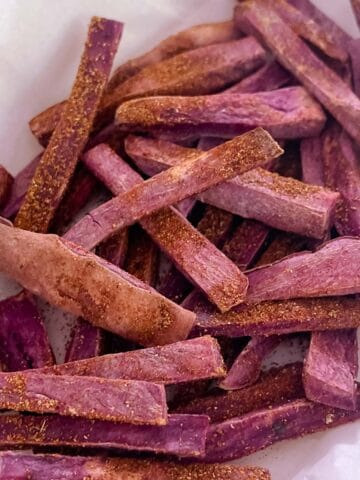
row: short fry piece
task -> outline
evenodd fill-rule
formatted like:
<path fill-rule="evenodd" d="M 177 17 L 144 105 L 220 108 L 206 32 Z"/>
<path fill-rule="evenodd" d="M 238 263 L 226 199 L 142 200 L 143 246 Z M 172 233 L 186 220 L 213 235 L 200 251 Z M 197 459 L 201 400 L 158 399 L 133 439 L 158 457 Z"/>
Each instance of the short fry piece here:
<path fill-rule="evenodd" d="M 1 164 L 0 167 L 0 207 L 7 203 L 6 202 L 9 196 L 14 179 L 13 178 L 7 170 Z"/>
<path fill-rule="evenodd" d="M 16 371 L 25 370 L 31 368 L 38 368 L 53 365 L 54 359 L 46 330 L 33 298 L 29 293 L 23 291 L 16 295 L 0 301 L 0 364 L 3 370 L 8 371 Z"/>
<path fill-rule="evenodd" d="M 358 349 L 357 338 L 357 332 L 353 329 L 339 330 L 321 332 L 312 332 L 309 349 L 306 358 L 304 366 L 304 385 L 306 396 L 309 400 L 331 406 L 347 410 L 355 410 L 357 407 L 356 385 L 355 380 L 358 368 L 357 362 Z"/>
<path fill-rule="evenodd" d="M 261 336 L 252 338 L 236 359 L 224 380 L 222 380 L 219 386 L 225 390 L 234 390 L 243 388 L 256 382 L 260 375 L 263 360 L 281 343 L 283 337 L 273 335 L 272 336 L 264 337 Z"/>
<path fill-rule="evenodd" d="M 65 362 L 70 362 L 95 357 L 101 354 L 104 338 L 103 330 L 95 327 L 86 321 L 80 318 L 77 322 L 73 329 L 70 344 L 68 345 L 65 357 Z"/>

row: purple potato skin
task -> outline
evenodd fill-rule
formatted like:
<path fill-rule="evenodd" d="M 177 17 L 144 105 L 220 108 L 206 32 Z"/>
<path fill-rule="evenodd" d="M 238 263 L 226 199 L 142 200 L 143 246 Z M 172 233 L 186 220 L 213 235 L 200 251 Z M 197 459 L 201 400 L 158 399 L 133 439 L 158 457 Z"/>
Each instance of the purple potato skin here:
<path fill-rule="evenodd" d="M 117 110 L 115 120 L 121 130 L 131 132 L 150 132 L 165 139 L 169 133 L 171 138 L 175 137 L 179 140 L 197 138 L 201 136 L 212 136 L 224 138 L 231 138 L 253 128 L 260 126 L 267 130 L 272 136 L 278 139 L 291 139 L 319 135 L 325 123 L 326 117 L 321 107 L 306 91 L 303 87 L 296 86 L 266 92 L 248 93 L 224 93 L 217 95 L 187 97 L 183 96 L 167 96 L 143 98 L 131 100 L 120 105 Z"/>
<path fill-rule="evenodd" d="M 55 235 L 40 234 L 10 227 L 0 224 L 0 262 L 2 271 L 19 282 L 28 290 L 70 313 L 85 318 L 94 325 L 107 329 L 123 337 L 146 346 L 164 344 L 186 339 L 194 321 L 194 315 L 166 299 L 150 287 L 124 271 L 91 253 L 85 251 L 76 245 L 70 243 Z M 41 258 L 42 262 L 34 262 L 34 258 Z"/>
<path fill-rule="evenodd" d="M 199 195 L 199 199 L 205 203 L 210 204 L 229 211 L 234 214 L 247 218 L 252 218 L 279 230 L 289 231 L 304 236 L 323 239 L 332 224 L 336 204 L 339 199 L 339 194 L 320 187 L 310 186 L 291 178 L 286 178 L 275 173 L 268 172 L 262 168 L 256 168 L 208 190 Z M 196 150 L 179 146 L 169 142 L 133 136 L 128 136 L 125 142 L 126 151 L 140 169 L 149 175 L 154 175 L 183 161 L 187 158 L 193 158 L 199 154 Z"/>
<path fill-rule="evenodd" d="M 1 448 L 42 446 L 43 447 L 64 447 L 109 449 L 152 452 L 173 455 L 180 457 L 199 457 L 205 455 L 205 445 L 206 435 L 209 425 L 209 418 L 205 415 L 169 415 L 168 424 L 163 426 L 141 425 L 136 425 L 97 420 L 91 420 L 80 418 L 63 417 L 58 415 L 14 415 L 10 414 L 0 416 L 0 442 Z"/>
<path fill-rule="evenodd" d="M 31 368 L 38 368 L 50 366 L 54 364 L 54 358 L 45 327 L 43 321 L 36 306 L 35 300 L 30 293 L 23 291 L 16 295 L 0 301 L 0 363 L 4 371 L 16 371 L 25 370 Z"/>
<path fill-rule="evenodd" d="M 42 480 L 69 480 L 146 480 L 150 479 L 167 480 L 191 478 L 191 480 L 202 480 L 210 478 L 214 480 L 271 480 L 268 470 L 256 467 L 244 467 L 232 465 L 208 465 L 198 464 L 184 465 L 173 462 L 144 459 L 93 457 L 67 456 L 52 454 L 25 454 L 21 452 L 12 452 L 6 451 L 0 453 L 0 480 L 27 480 L 31 479 Z"/>
<path fill-rule="evenodd" d="M 140 380 L 164 384 L 175 384 L 203 379 L 220 378 L 225 375 L 225 369 L 218 342 L 209 336 L 201 337 L 174 343 L 168 345 L 113 354 L 64 364 L 42 369 L 42 373 L 57 375 L 91 376 L 114 379 L 118 378 L 132 380 Z"/>
<path fill-rule="evenodd" d="M 235 22 L 239 28 L 260 38 L 272 52 L 281 65 L 290 71 L 308 90 L 336 119 L 356 142 L 360 144 L 360 100 L 352 91 L 350 87 L 330 68 L 314 54 L 311 50 L 296 34 L 276 13 L 268 4 L 251 1 L 246 1 L 237 6 L 235 12 Z"/>
<path fill-rule="evenodd" d="M 309 349 L 307 353 L 304 366 L 303 379 L 304 387 L 306 396 L 309 400 L 330 406 L 346 410 L 357 410 L 356 378 L 358 369 L 358 354 L 357 331 L 353 329 L 344 329 L 324 332 L 312 332 Z"/>

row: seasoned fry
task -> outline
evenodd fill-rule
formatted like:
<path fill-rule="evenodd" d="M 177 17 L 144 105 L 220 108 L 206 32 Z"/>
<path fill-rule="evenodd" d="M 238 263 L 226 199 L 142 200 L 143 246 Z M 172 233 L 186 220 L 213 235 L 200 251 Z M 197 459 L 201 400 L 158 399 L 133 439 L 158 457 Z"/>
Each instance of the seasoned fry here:
<path fill-rule="evenodd" d="M 162 425 L 167 424 L 167 412 L 165 391 L 163 386 L 147 382 L 103 379 L 93 377 L 57 376 L 29 371 L 25 373 L 0 373 L 0 408 L 2 409 L 40 413 L 55 413 L 67 416 L 83 417 L 85 418 L 137 424 Z M 78 395 L 83 390 L 87 395 Z"/>
<path fill-rule="evenodd" d="M 163 138 L 175 138 L 179 140 L 190 139 L 195 139 L 201 136 L 214 136 L 224 138 L 231 138 L 255 127 L 263 127 L 274 137 L 280 139 L 288 139 L 318 135 L 324 126 L 326 117 L 320 105 L 301 87 L 289 87 L 268 92 L 246 93 L 241 94 L 225 93 L 218 95 L 208 95 L 188 97 L 167 96 L 143 98 L 128 101 L 120 105 L 117 110 L 115 120 L 121 130 L 132 132 L 150 132 Z"/>
<path fill-rule="evenodd" d="M 122 32 L 123 24 L 94 16 L 89 27 L 87 40 L 76 78 L 68 101 L 60 116 L 59 121 L 48 145 L 38 164 L 33 178 L 16 218 L 15 225 L 21 228 L 43 233 L 48 230 L 73 174 L 80 155 L 87 141 L 103 93 Z"/>

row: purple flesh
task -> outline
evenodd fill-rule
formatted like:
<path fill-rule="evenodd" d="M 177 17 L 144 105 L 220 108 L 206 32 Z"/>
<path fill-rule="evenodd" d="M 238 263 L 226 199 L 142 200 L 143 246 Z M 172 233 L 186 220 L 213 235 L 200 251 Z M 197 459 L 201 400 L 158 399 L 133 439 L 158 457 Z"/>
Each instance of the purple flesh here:
<path fill-rule="evenodd" d="M 41 158 L 42 154 L 39 154 L 25 167 L 15 176 L 13 184 L 11 188 L 9 196 L 6 203 L 2 207 L 0 214 L 4 217 L 10 219 L 16 215 L 22 203 L 35 172 L 37 166 Z"/>
<path fill-rule="evenodd" d="M 186 339 L 194 321 L 194 315 L 166 299 L 150 287 L 124 271 L 100 258 L 54 235 L 39 234 L 5 226 L 0 223 L 0 263 L 2 271 L 16 280 L 33 293 L 42 297 L 50 303 L 61 308 L 70 313 L 84 318 L 96 326 L 107 329 L 125 338 L 147 346 L 164 344 Z"/>
<path fill-rule="evenodd" d="M 25 370 L 31 368 L 39 368 L 53 365 L 54 360 L 51 348 L 43 320 L 37 309 L 34 299 L 30 294 L 23 291 L 17 295 L 0 301 L 0 363 L 3 370 L 10 371 L 14 371 Z"/>
<path fill-rule="evenodd" d="M 267 337 L 253 337 L 239 355 L 236 359 L 224 380 L 223 379 L 219 385 L 221 389 L 228 390 L 233 390 L 240 389 L 255 383 L 260 376 L 262 364 L 266 358 L 281 342 L 283 338 L 279 336 L 272 335 Z"/>
<path fill-rule="evenodd" d="M 358 367 L 358 355 L 357 332 L 353 329 L 346 330 L 338 330 L 323 332 L 313 332 L 311 338 L 309 349 L 305 361 L 303 377 L 306 396 L 309 400 L 331 406 L 347 410 L 355 410 L 357 406 L 356 386 L 355 379 L 357 375 Z"/>
<path fill-rule="evenodd" d="M 356 328 L 360 326 L 360 299 L 356 297 L 331 297 L 296 299 L 281 301 L 270 301 L 250 306 L 242 305 L 234 308 L 228 312 L 221 314 L 199 294 L 193 296 L 189 295 L 181 305 L 197 313 L 197 322 L 191 335 L 205 334 L 234 337 L 264 335 L 277 335 L 296 332 L 309 331 L 335 330 L 341 328 Z"/>
<path fill-rule="evenodd" d="M 70 362 L 99 356 L 102 352 L 104 332 L 100 329 L 95 327 L 86 321 L 80 318 L 74 328 L 73 328 L 71 340 L 67 348 L 65 358 L 65 362 Z"/>
<path fill-rule="evenodd" d="M 197 414 L 204 414 L 209 416 L 212 423 L 220 422 L 267 407 L 281 404 L 287 401 L 296 399 L 303 398 L 304 394 L 302 379 L 302 363 L 294 363 L 278 368 L 274 368 L 267 372 L 263 372 L 260 377 L 259 381 L 252 385 L 243 388 L 239 390 L 225 392 L 217 391 L 204 396 L 195 398 L 190 401 L 183 401 L 174 411 L 178 413 Z"/>
<path fill-rule="evenodd" d="M 209 425 L 209 417 L 201 415 L 182 415 L 177 414 L 168 416 L 168 425 L 161 426 L 124 424 L 106 421 L 66 417 L 55 415 L 9 415 L 0 415 L 0 445 L 2 449 L 23 446 L 94 448 L 152 452 L 185 457 L 198 457 L 205 454 L 205 445 L 206 435 Z"/>
<path fill-rule="evenodd" d="M 132 227 L 129 236 L 129 242 L 126 260 L 123 268 L 129 273 L 145 283 L 152 286 L 155 286 L 158 270 L 158 250 L 155 244 L 147 233 L 136 225 Z"/>
<path fill-rule="evenodd" d="M 69 456 L 50 454 L 34 454 L 6 451 L 0 453 L 0 480 L 115 480 L 146 480 L 150 479 L 163 480 L 178 480 L 182 479 L 201 480 L 209 479 L 214 480 L 271 480 L 269 472 L 265 469 L 254 467 L 244 467 L 232 465 L 205 465 L 201 464 L 183 465 L 172 462 L 162 461 L 121 458 L 91 457 Z"/>
<path fill-rule="evenodd" d="M 91 376 L 114 379 L 141 380 L 157 383 L 174 384 L 196 380 L 216 378 L 221 378 L 226 374 L 223 361 L 217 341 L 207 336 L 202 337 L 175 343 L 166 346 L 143 349 L 113 354 L 55 366 L 50 368 L 42 369 L 42 373 L 57 375 Z"/>
<path fill-rule="evenodd" d="M 251 266 L 254 260 L 267 239 L 270 231 L 269 227 L 259 222 L 252 220 L 247 220 L 245 219 L 236 229 L 230 239 L 225 244 L 222 251 L 237 265 L 240 270 L 244 271 L 250 266 Z"/>
<path fill-rule="evenodd" d="M 292 79 L 291 75 L 285 70 L 275 61 L 271 61 L 252 74 L 242 80 L 224 91 L 224 93 L 230 93 L 234 94 L 243 93 L 252 93 L 276 90 L 290 83 Z"/>
<path fill-rule="evenodd" d="M 325 243 L 315 252 L 296 253 L 272 264 L 248 272 L 249 286 L 247 297 L 247 303 L 257 303 L 269 300 L 283 300 L 292 298 L 346 295 L 360 293 L 360 239 L 355 237 L 341 237 Z"/>
<path fill-rule="evenodd" d="M 7 203 L 14 180 L 13 178 L 7 170 L 0 163 L 0 207 L 2 207 Z"/>
<path fill-rule="evenodd" d="M 208 190 L 199 196 L 200 200 L 246 218 L 252 218 L 277 229 L 296 233 L 300 235 L 316 238 L 323 239 L 333 222 L 333 214 L 340 194 L 319 187 L 309 186 L 297 180 L 256 168 L 229 181 L 225 181 L 219 185 Z M 125 147 L 128 154 L 134 161 L 140 169 L 149 175 L 154 175 L 165 169 L 182 162 L 188 158 L 193 158 L 198 154 L 197 150 L 182 147 L 169 142 L 132 136 L 126 138 Z"/>
<path fill-rule="evenodd" d="M 224 138 L 231 138 L 252 128 L 260 126 L 267 130 L 274 138 L 288 139 L 318 135 L 324 126 L 326 117 L 320 105 L 301 87 L 295 86 L 267 92 L 213 95 L 192 97 L 182 97 L 170 96 L 142 98 L 128 101 L 120 105 L 116 113 L 116 122 L 121 130 L 132 132 L 150 132 L 163 138 L 169 133 L 172 138 L 176 135 L 179 140 L 195 138 L 202 136 L 212 136 Z"/>
<path fill-rule="evenodd" d="M 274 408 L 270 408 L 249 413 L 241 417 L 236 417 L 211 426 L 207 439 L 205 462 L 224 462 L 245 456 L 258 451 L 284 439 L 294 438 L 335 427 L 339 425 L 354 421 L 360 418 L 360 410 L 346 411 L 314 403 L 304 399 L 300 399 Z"/>
<path fill-rule="evenodd" d="M 164 387 L 153 383 L 130 380 L 113 380 L 93 377 L 75 376 L 57 376 L 30 371 L 24 373 L 0 373 L 0 408 L 8 410 L 25 411 L 37 413 L 55 413 L 66 416 L 84 417 L 85 418 L 137 424 L 165 425 L 167 420 L 167 407 Z M 79 396 L 79 392 L 85 393 Z"/>
<path fill-rule="evenodd" d="M 310 93 L 322 103 L 353 138 L 360 144 L 360 99 L 354 94 L 349 86 L 330 68 L 315 55 L 311 50 L 296 34 L 269 6 L 262 2 L 246 1 L 237 6 L 235 16 L 235 21 L 240 28 L 249 32 L 254 33 L 265 42 L 266 46 L 270 49 L 280 63 L 287 69 L 307 88 Z"/>

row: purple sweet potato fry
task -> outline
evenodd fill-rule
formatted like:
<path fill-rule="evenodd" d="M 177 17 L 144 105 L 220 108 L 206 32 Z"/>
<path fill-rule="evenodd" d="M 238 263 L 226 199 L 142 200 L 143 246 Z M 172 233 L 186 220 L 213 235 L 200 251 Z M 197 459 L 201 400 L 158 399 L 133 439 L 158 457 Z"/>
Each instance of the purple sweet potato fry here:
<path fill-rule="evenodd" d="M 124 269 L 129 273 L 145 283 L 154 287 L 156 281 L 158 262 L 158 250 L 155 244 L 147 233 L 139 227 L 134 226 L 130 232 L 128 249 Z"/>
<path fill-rule="evenodd" d="M 230 84 L 243 78 L 264 63 L 266 59 L 266 52 L 254 38 L 250 37 L 237 40 L 201 47 L 148 66 L 144 68 L 131 78 L 106 92 L 101 103 L 95 125 L 95 130 L 112 121 L 116 109 L 121 102 L 132 98 L 157 95 L 200 95 L 218 91 Z M 49 137 L 58 121 L 67 102 L 62 102 L 49 108 L 32 119 L 30 123 L 30 127 L 35 136 L 40 139 Z"/>
<path fill-rule="evenodd" d="M 264 335 L 277 335 L 296 332 L 309 331 L 334 330 L 341 328 L 356 328 L 360 326 L 360 299 L 356 297 L 338 297 L 304 298 L 281 301 L 270 301 L 250 306 L 244 305 L 239 306 L 223 314 L 216 311 L 209 302 L 200 295 L 192 298 L 189 296 L 181 305 L 193 311 L 197 314 L 197 322 L 192 333 L 201 334 L 220 335 L 234 337 Z"/>
<path fill-rule="evenodd" d="M 337 207 L 335 221 L 335 227 L 340 235 L 360 235 L 360 169 L 358 159 L 359 153 L 352 141 L 346 133 L 342 131 L 334 124 L 327 129 L 323 135 L 323 161 L 324 175 L 326 186 L 339 192 L 341 197 Z"/>
<path fill-rule="evenodd" d="M 80 317 L 73 329 L 70 342 L 67 348 L 65 356 L 65 362 L 70 362 L 99 356 L 101 354 L 104 340 L 104 332 L 99 328 L 95 327 Z"/>
<path fill-rule="evenodd" d="M 129 380 L 119 380 L 80 376 L 57 376 L 31 371 L 26 372 L 0 373 L 0 408 L 8 410 L 25 411 L 37 413 L 56 413 L 60 415 L 127 423 L 157 425 L 165 425 L 167 421 L 167 411 L 165 390 L 163 386 L 148 382 Z"/>
<path fill-rule="evenodd" d="M 224 392 L 219 391 L 206 396 L 193 399 L 192 401 L 180 404 L 175 410 L 175 412 L 191 414 L 204 414 L 209 416 L 212 423 L 218 422 L 222 422 L 231 418 L 240 416 L 259 409 L 280 404 L 287 401 L 303 397 L 304 393 L 302 381 L 302 363 L 291 364 L 262 373 L 258 382 L 239 390 Z"/>
<path fill-rule="evenodd" d="M 329 17 L 310 0 L 288 0 L 290 4 L 297 8 L 299 10 L 305 15 L 310 18 L 318 24 L 326 31 L 328 36 L 331 36 L 333 42 L 337 44 L 340 48 L 346 49 L 349 41 L 353 38 L 346 32 L 335 22 Z"/>
<path fill-rule="evenodd" d="M 315 46 L 329 57 L 344 63 L 348 58 L 348 53 L 344 45 L 339 44 L 332 36 L 331 31 L 329 31 L 319 23 L 302 12 L 302 10 L 295 7 L 287 2 L 287 0 L 267 0 L 270 6 L 272 6 L 277 13 L 283 20 L 293 30 L 302 38 Z"/>
<path fill-rule="evenodd" d="M 353 39 L 348 43 L 348 47 L 351 63 L 351 69 L 353 85 L 354 92 L 359 96 L 360 92 L 360 39 Z"/>
<path fill-rule="evenodd" d="M 236 359 L 226 376 L 219 385 L 223 390 L 235 390 L 240 389 L 255 383 L 259 378 L 263 361 L 281 342 L 283 338 L 280 336 L 273 335 L 266 337 L 260 336 L 252 338 Z"/>
<path fill-rule="evenodd" d="M 293 298 L 345 295 L 360 293 L 360 238 L 352 237 L 341 237 L 325 243 L 315 252 L 302 252 L 291 255 L 271 265 L 264 266 L 248 272 L 249 286 L 247 297 L 247 303 L 257 303 L 270 300 L 283 300 Z"/>
<path fill-rule="evenodd" d="M 323 167 L 322 158 L 322 140 L 320 136 L 316 137 L 301 140 L 300 148 L 301 156 L 302 176 L 302 180 L 306 183 L 313 185 L 324 186 L 325 184 Z"/>
<path fill-rule="evenodd" d="M 296 86 L 267 92 L 249 93 L 224 93 L 220 95 L 208 95 L 188 97 L 182 96 L 169 96 L 142 98 L 127 101 L 118 107 L 115 120 L 121 130 L 133 132 L 150 132 L 163 138 L 175 135 L 179 140 L 197 138 L 201 136 L 215 136 L 223 138 L 231 138 L 259 125 L 264 128 L 275 138 L 288 139 L 318 135 L 324 126 L 326 117 L 320 105 L 302 87 Z"/>
<path fill-rule="evenodd" d="M 340 194 L 318 187 L 306 185 L 292 178 L 287 178 L 260 168 L 256 168 L 229 181 L 224 182 L 202 193 L 199 197 L 201 201 L 229 211 L 234 214 L 247 218 L 252 218 L 277 229 L 296 233 L 300 235 L 322 239 L 329 229 L 333 222 L 333 214 Z M 154 175 L 174 165 L 180 164 L 185 159 L 194 159 L 199 154 L 196 150 L 179 146 L 166 141 L 145 138 L 133 136 L 128 136 L 125 142 L 125 147 L 128 154 L 142 171 L 149 175 Z"/>
<path fill-rule="evenodd" d="M 45 374 L 59 375 L 91 376 L 105 378 L 116 379 L 139 380 L 157 383 L 174 384 L 196 380 L 220 378 L 226 374 L 223 361 L 217 341 L 211 337 L 205 336 L 163 346 L 105 355 L 98 357 L 54 366 L 40 370 Z"/>
<path fill-rule="evenodd" d="M 182 273 L 206 293 L 210 300 L 214 302 L 221 310 L 225 310 L 238 303 L 244 294 L 245 286 L 242 281 L 243 276 L 234 264 L 203 236 L 183 217 L 173 208 L 165 208 L 141 220 L 140 224 L 165 253 L 171 258 Z M 84 160 L 89 168 L 111 189 L 114 194 L 121 194 L 124 190 L 143 183 L 142 177 L 134 171 L 106 145 L 100 145 L 87 153 Z M 221 225 L 225 216 L 227 220 L 231 214 L 221 212 Z M 82 238 L 69 237 L 78 242 L 82 242 Z M 84 241 L 87 241 L 87 232 L 84 236 Z M 155 200 L 159 199 L 155 195 Z M 134 200 L 130 197 L 130 201 Z"/>
<path fill-rule="evenodd" d="M 94 16 L 89 26 L 87 40 L 70 96 L 47 147 L 38 164 L 33 178 L 16 218 L 15 223 L 17 227 L 43 233 L 47 231 L 73 175 L 80 155 L 88 139 L 110 72 L 114 56 L 121 37 L 123 24 L 115 21 Z"/>
<path fill-rule="evenodd" d="M 242 271 L 246 270 L 253 262 L 268 237 L 270 229 L 265 225 L 254 220 L 247 220 L 245 219 L 236 229 L 233 234 L 223 247 L 224 254 L 230 258 L 238 267 Z"/>
<path fill-rule="evenodd" d="M 66 239 L 76 242 L 87 238 L 86 247 L 91 248 L 117 231 L 126 226 L 153 212 L 207 189 L 211 186 L 242 173 L 279 156 L 283 152 L 267 132 L 259 127 L 207 152 L 201 152 L 195 157 L 187 158 L 181 163 L 135 186 L 128 191 L 105 203 L 91 212 L 67 232 Z"/>
<path fill-rule="evenodd" d="M 38 368 L 53 365 L 54 360 L 51 348 L 43 320 L 37 309 L 34 299 L 30 294 L 24 291 L 16 295 L 0 301 L 0 363 L 3 370 L 10 371 L 14 371 L 25 370 L 31 368 Z"/>
<path fill-rule="evenodd" d="M 148 479 L 165 480 L 183 479 L 200 480 L 210 479 L 215 480 L 271 480 L 268 470 L 256 467 L 214 464 L 210 465 L 198 464 L 182 465 L 174 462 L 143 459 L 92 457 L 69 456 L 52 454 L 34 454 L 18 452 L 5 451 L 0 453 L 0 480 L 50 480 L 111 480 L 144 480 Z"/>
<path fill-rule="evenodd" d="M 263 449 L 281 440 L 300 437 L 304 435 L 331 428 L 360 419 L 360 410 L 346 411 L 314 403 L 304 399 L 300 399 L 275 407 L 251 412 L 241 417 L 236 417 L 214 425 L 210 429 L 207 439 L 205 462 L 224 462 L 245 456 Z"/>
<path fill-rule="evenodd" d="M 152 65 L 184 52 L 209 45 L 231 41 L 241 36 L 240 32 L 235 29 L 233 21 L 225 21 L 225 22 L 202 24 L 193 26 L 168 37 L 163 40 L 151 50 L 140 56 L 132 59 L 121 65 L 115 70 L 108 84 L 108 90 L 111 90 L 139 72 L 145 67 Z"/>
<path fill-rule="evenodd" d="M 123 337 L 147 346 L 163 344 L 185 339 L 194 322 L 194 315 L 166 299 L 147 285 L 111 264 L 54 235 L 45 235 L 0 225 L 0 270 L 16 280 L 33 293 L 39 295 L 49 302 L 75 315 L 83 317 L 94 325 L 107 329 Z M 41 262 L 33 261 L 41 258 Z"/>
<path fill-rule="evenodd" d="M 1 215 L 6 218 L 10 218 L 14 217 L 17 213 L 22 203 L 35 172 L 36 169 L 42 155 L 43 154 L 39 154 L 15 176 L 8 198 L 6 202 L 2 207 L 0 211 Z"/>
<path fill-rule="evenodd" d="M 235 94 L 244 93 L 252 93 L 275 90 L 290 83 L 292 78 L 290 74 L 285 70 L 275 61 L 271 61 L 249 76 L 248 76 L 239 82 L 225 90 L 224 93 L 231 93 Z"/>
<path fill-rule="evenodd" d="M 304 366 L 303 377 L 304 386 L 306 397 L 310 400 L 330 406 L 347 410 L 355 410 L 357 406 L 356 385 L 355 380 L 357 373 L 358 366 L 357 361 L 358 347 L 355 329 L 347 329 L 322 332 L 312 332 L 309 349 L 307 353 Z"/>
<path fill-rule="evenodd" d="M 0 166 L 0 207 L 1 207 L 6 204 L 7 201 L 13 184 L 14 180 L 10 173 L 1 165 Z"/>
<path fill-rule="evenodd" d="M 9 415 L 0 415 L 0 448 L 8 448 L 26 446 L 91 448 L 154 452 L 183 457 L 198 457 L 205 454 L 205 445 L 206 435 L 209 425 L 209 417 L 202 415 L 183 415 L 179 414 L 169 415 L 167 425 L 162 426 L 152 425 L 138 425 L 70 417 L 64 417 L 57 415 Z"/>
<path fill-rule="evenodd" d="M 242 29 L 254 33 L 262 39 L 280 63 L 294 75 L 314 97 L 318 99 L 356 141 L 360 144 L 360 99 L 353 93 L 351 89 L 336 73 L 317 57 L 305 43 L 297 35 L 276 13 L 270 6 L 262 2 L 249 0 L 237 6 L 235 14 L 235 22 Z"/>
<path fill-rule="evenodd" d="M 128 229 L 124 229 L 119 232 L 111 237 L 107 240 L 99 244 L 96 251 L 98 255 L 106 260 L 111 263 L 121 268 L 123 267 L 125 260 L 128 247 Z"/>

